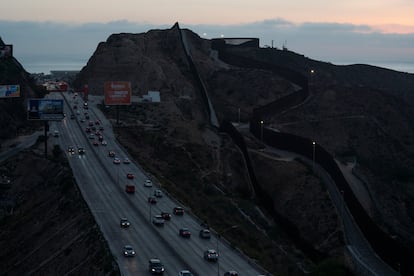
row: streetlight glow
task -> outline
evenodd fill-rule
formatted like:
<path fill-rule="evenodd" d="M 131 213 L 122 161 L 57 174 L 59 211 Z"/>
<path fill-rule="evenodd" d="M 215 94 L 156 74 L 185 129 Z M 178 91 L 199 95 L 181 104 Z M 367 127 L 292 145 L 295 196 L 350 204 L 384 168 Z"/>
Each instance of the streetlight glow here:
<path fill-rule="evenodd" d="M 312 163 L 313 171 L 315 171 L 315 150 L 316 142 L 314 141 L 312 141 Z"/>
<path fill-rule="evenodd" d="M 261 126 L 260 131 L 261 129 L 260 135 L 260 139 L 262 143 L 263 141 L 263 126 L 264 122 L 262 119 L 260 122 Z"/>

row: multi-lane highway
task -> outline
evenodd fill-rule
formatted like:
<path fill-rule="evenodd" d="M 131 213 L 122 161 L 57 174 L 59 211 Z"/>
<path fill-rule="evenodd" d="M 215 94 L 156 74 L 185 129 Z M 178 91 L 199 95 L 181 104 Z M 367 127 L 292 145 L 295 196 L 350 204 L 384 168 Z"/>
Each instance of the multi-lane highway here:
<path fill-rule="evenodd" d="M 188 269 L 195 275 L 222 275 L 227 271 L 233 270 L 238 271 L 240 275 L 258 275 L 264 273 L 252 264 L 237 251 L 231 248 L 213 235 L 211 239 L 202 239 L 197 235 L 201 227 L 197 218 L 186 212 L 182 217 L 172 214 L 173 208 L 181 205 L 176 201 L 165 194 L 156 204 L 149 204 L 147 199 L 158 187 L 156 179 L 152 179 L 154 187 L 145 187 L 143 182 L 149 178 L 142 170 L 139 165 L 133 162 L 129 164 L 113 164 L 113 157 L 108 156 L 109 150 L 113 150 L 122 161 L 125 157 L 129 157 L 127 152 L 117 144 L 110 123 L 95 106 L 93 102 L 89 102 L 89 110 L 83 110 L 83 100 L 68 93 L 52 95 L 56 98 L 65 97 L 65 111 L 67 115 L 63 121 L 51 123 L 50 128 L 51 133 L 56 129 L 60 133 L 59 137 L 51 137 L 66 153 L 78 185 L 118 264 L 122 275 L 149 275 L 148 264 L 150 258 L 159 258 L 165 267 L 165 275 L 178 275 L 179 270 Z M 90 139 L 85 131 L 89 121 L 96 123 L 97 119 L 104 128 L 101 132 L 107 145 L 93 145 L 92 141 L 98 138 Z M 164 227 L 155 226 L 152 222 L 153 216 L 168 211 L 172 216 L 171 221 L 166 221 Z M 203 257 L 203 252 L 208 249 L 218 249 L 220 257 L 218 262 L 208 262 Z M 123 245 L 132 245 L 136 252 L 135 257 L 123 257 Z M 189 228 L 192 234 L 191 238 L 187 239 L 180 236 L 178 230 L 183 227 Z M 120 217 L 126 217 L 131 223 L 130 228 L 120 228 Z M 125 193 L 125 187 L 127 183 L 135 185 L 137 191 L 133 194 Z M 84 147 L 86 151 L 84 155 L 79 155 L 77 151 L 78 147 Z M 67 151 L 68 146 L 74 146 L 76 152 L 70 155 Z M 83 123 L 81 119 L 85 117 L 85 111 L 91 117 Z M 132 173 L 135 179 L 127 179 L 127 173 Z M 72 111 L 76 118 L 71 118 Z M 72 108 L 77 104 L 77 110 Z"/>

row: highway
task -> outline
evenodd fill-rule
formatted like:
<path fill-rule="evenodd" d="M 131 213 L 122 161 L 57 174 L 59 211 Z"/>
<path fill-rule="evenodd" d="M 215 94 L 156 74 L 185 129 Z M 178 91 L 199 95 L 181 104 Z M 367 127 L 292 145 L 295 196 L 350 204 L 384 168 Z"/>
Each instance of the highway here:
<path fill-rule="evenodd" d="M 202 239 L 197 235 L 201 227 L 198 219 L 186 212 L 183 216 L 176 216 L 172 213 L 173 207 L 181 205 L 166 194 L 154 205 L 148 204 L 147 199 L 159 187 L 156 179 L 152 179 L 154 184 L 152 188 L 144 187 L 143 183 L 148 177 L 138 164 L 132 162 L 128 164 L 113 164 L 113 158 L 108 156 L 109 150 L 114 150 L 117 157 L 123 158 L 129 157 L 127 152 L 116 142 L 110 123 L 96 107 L 96 102 L 90 101 L 88 110 L 83 110 L 82 105 L 83 101 L 78 96 L 75 100 L 71 93 L 53 94 L 53 98 L 65 97 L 65 111 L 67 115 L 62 122 L 51 122 L 49 133 L 57 129 L 60 133 L 59 137 L 50 137 L 49 141 L 53 144 L 59 144 L 67 156 L 79 188 L 104 236 L 108 243 L 111 251 L 119 266 L 122 275 L 149 275 L 148 266 L 149 259 L 154 258 L 160 259 L 166 269 L 164 275 L 178 275 L 179 270 L 188 269 L 195 275 L 223 275 L 226 271 L 235 270 L 242 275 L 259 275 L 264 273 L 235 250 L 231 248 L 213 235 L 210 240 Z M 99 120 L 104 128 L 102 133 L 107 146 L 100 145 L 96 146 L 92 144 L 93 139 L 89 139 L 85 130 L 89 120 L 81 122 L 84 117 L 84 111 L 88 111 L 91 121 Z M 164 227 L 158 227 L 152 224 L 152 217 L 163 212 L 168 212 L 172 214 L 172 219 L 166 222 Z M 216 263 L 204 261 L 203 252 L 208 249 L 216 249 L 218 244 L 219 250 L 219 261 Z M 123 257 L 123 245 L 132 245 L 136 252 L 136 257 Z M 191 238 L 187 239 L 181 237 L 178 233 L 181 227 L 189 228 L 192 233 Z M 120 228 L 120 217 L 126 217 L 132 223 L 130 228 Z M 135 194 L 127 194 L 124 187 L 128 183 L 133 183 L 136 188 Z M 74 119 L 69 118 L 76 100 L 80 115 L 75 115 Z M 77 147 L 83 147 L 87 150 L 84 155 L 78 155 Z M 68 146 L 75 146 L 75 155 L 67 152 Z M 134 179 L 127 179 L 126 173 L 134 174 Z"/>

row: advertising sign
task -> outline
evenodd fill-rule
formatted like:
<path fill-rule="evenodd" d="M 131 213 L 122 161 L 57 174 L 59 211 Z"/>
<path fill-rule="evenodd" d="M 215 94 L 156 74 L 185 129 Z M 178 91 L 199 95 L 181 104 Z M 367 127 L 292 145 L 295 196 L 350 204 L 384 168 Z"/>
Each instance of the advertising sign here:
<path fill-rule="evenodd" d="M 131 103 L 131 84 L 130 82 L 122 81 L 114 81 L 110 82 L 105 82 L 104 89 L 104 94 L 105 92 L 104 99 L 105 105 L 130 105 Z"/>
<path fill-rule="evenodd" d="M 20 97 L 21 96 L 20 91 L 20 85 L 0 85 L 0 98 L 18 97 Z"/>
<path fill-rule="evenodd" d="M 27 99 L 27 108 L 28 120 L 61 120 L 64 118 L 63 105 L 63 99 L 41 99 Z"/>
<path fill-rule="evenodd" d="M 9 58 L 13 56 L 13 45 L 0 45 L 0 59 L 2 59 Z"/>

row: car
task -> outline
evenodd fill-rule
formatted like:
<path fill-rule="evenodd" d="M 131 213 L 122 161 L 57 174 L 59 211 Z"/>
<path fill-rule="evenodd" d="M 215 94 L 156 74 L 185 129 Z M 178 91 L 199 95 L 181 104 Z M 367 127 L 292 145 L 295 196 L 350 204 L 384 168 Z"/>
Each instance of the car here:
<path fill-rule="evenodd" d="M 77 115 L 80 115 L 80 111 L 78 109 L 76 112 Z"/>
<path fill-rule="evenodd" d="M 90 127 L 86 127 L 85 131 L 88 133 L 90 133 L 91 132 L 91 128 Z"/>
<path fill-rule="evenodd" d="M 152 204 L 156 204 L 157 202 L 156 198 L 151 196 L 149 197 L 148 198 L 148 203 Z"/>
<path fill-rule="evenodd" d="M 104 136 L 100 135 L 98 137 L 99 142 L 102 142 L 103 141 L 103 137 Z"/>
<path fill-rule="evenodd" d="M 135 193 L 135 186 L 132 184 L 127 184 L 125 190 L 127 191 L 125 192 L 131 194 Z"/>
<path fill-rule="evenodd" d="M 123 161 L 124 164 L 130 164 L 130 162 L 129 158 L 124 158 Z"/>
<path fill-rule="evenodd" d="M 74 104 L 73 109 L 77 109 L 77 105 L 75 105 Z"/>
<path fill-rule="evenodd" d="M 85 149 L 82 147 L 78 147 L 78 154 L 81 155 L 85 154 Z"/>
<path fill-rule="evenodd" d="M 123 228 L 128 228 L 130 225 L 130 223 L 127 218 L 121 218 L 120 221 L 120 226 Z"/>
<path fill-rule="evenodd" d="M 102 146 L 107 146 L 107 143 L 104 139 L 101 143 Z"/>
<path fill-rule="evenodd" d="M 219 261 L 218 260 L 218 252 L 217 254 L 216 250 L 212 249 L 207 249 L 209 250 L 204 251 L 204 259 L 208 261 L 215 262 Z"/>
<path fill-rule="evenodd" d="M 89 121 L 88 124 L 91 128 L 94 124 L 93 121 Z"/>
<path fill-rule="evenodd" d="M 125 257 L 134 257 L 135 255 L 135 251 L 131 245 L 125 245 L 123 249 L 123 253 Z"/>
<path fill-rule="evenodd" d="M 116 164 L 120 164 L 121 162 L 122 161 L 118 158 L 116 156 L 113 160 L 113 163 Z"/>
<path fill-rule="evenodd" d="M 100 121 L 98 120 L 96 120 L 95 123 L 95 125 L 100 125 Z"/>
<path fill-rule="evenodd" d="M 156 258 L 149 260 L 149 272 L 152 274 L 163 274 L 165 270 L 163 265 L 159 259 L 154 259 Z"/>
<path fill-rule="evenodd" d="M 102 127 L 101 125 L 99 128 L 100 131 L 103 131 L 104 129 L 103 125 Z"/>
<path fill-rule="evenodd" d="M 111 157 L 115 157 L 115 151 L 111 150 L 108 152 L 108 156 Z"/>
<path fill-rule="evenodd" d="M 203 229 L 199 231 L 199 237 L 205 239 L 209 239 L 211 238 L 211 234 L 209 229 Z"/>
<path fill-rule="evenodd" d="M 144 183 L 144 187 L 152 187 L 152 181 L 148 179 L 146 179 Z"/>
<path fill-rule="evenodd" d="M 156 215 L 153 217 L 153 221 L 152 221 L 154 225 L 159 226 L 164 226 L 165 221 L 163 217 L 160 215 Z"/>
<path fill-rule="evenodd" d="M 177 206 L 173 208 L 173 213 L 176 215 L 182 216 L 184 213 L 184 209 L 181 207 Z"/>
<path fill-rule="evenodd" d="M 180 236 L 185 238 L 189 238 L 191 237 L 191 233 L 189 229 L 187 228 L 183 228 L 179 229 L 179 234 Z"/>
<path fill-rule="evenodd" d="M 89 134 L 89 139 L 95 139 L 95 135 L 92 133 Z"/>
<path fill-rule="evenodd" d="M 75 115 L 73 114 L 71 114 L 70 119 L 75 119 Z"/>
<path fill-rule="evenodd" d="M 130 173 L 127 173 L 127 178 L 130 179 L 134 179 L 134 174 Z"/>
<path fill-rule="evenodd" d="M 99 142 L 95 140 L 93 142 L 94 147 L 95 146 L 99 146 Z"/>
<path fill-rule="evenodd" d="M 188 270 L 181 270 L 178 274 L 178 276 L 193 276 L 193 274 Z"/>
<path fill-rule="evenodd" d="M 85 115 L 85 119 L 88 120 L 90 119 L 90 116 L 89 115 Z"/>
<path fill-rule="evenodd" d="M 80 121 L 81 123 L 85 122 L 85 119 L 83 117 Z"/>
<path fill-rule="evenodd" d="M 164 195 L 163 194 L 161 190 L 160 189 L 156 189 L 155 191 L 154 189 L 154 196 L 160 198 Z"/>
<path fill-rule="evenodd" d="M 167 220 L 165 221 L 169 220 L 167 221 L 171 220 L 171 214 L 167 212 L 161 212 L 161 216 L 165 219 L 163 220 Z"/>
<path fill-rule="evenodd" d="M 74 154 L 75 152 L 75 150 L 73 146 L 68 146 L 68 153 L 70 154 Z"/>
<path fill-rule="evenodd" d="M 53 133 L 54 138 L 55 137 L 59 137 L 59 131 L 57 130 L 56 129 Z"/>
<path fill-rule="evenodd" d="M 238 276 L 238 273 L 237 272 L 232 270 L 233 271 L 228 271 L 224 273 L 224 276 Z"/>

